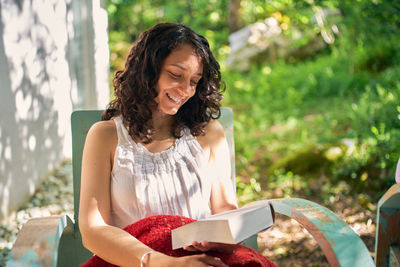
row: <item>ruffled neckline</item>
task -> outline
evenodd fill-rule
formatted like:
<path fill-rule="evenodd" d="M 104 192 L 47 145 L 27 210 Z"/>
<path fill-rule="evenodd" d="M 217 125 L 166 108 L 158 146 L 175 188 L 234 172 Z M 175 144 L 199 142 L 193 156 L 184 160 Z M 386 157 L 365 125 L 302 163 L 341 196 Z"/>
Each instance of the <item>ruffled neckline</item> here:
<path fill-rule="evenodd" d="M 120 115 L 115 119 L 118 119 L 125 136 L 127 140 L 137 151 L 142 153 L 152 158 L 161 158 L 165 159 L 177 153 L 181 154 L 185 152 L 187 148 L 181 144 L 186 140 L 187 143 L 189 141 L 196 144 L 194 145 L 199 149 L 201 153 L 203 153 L 203 149 L 200 144 L 194 136 L 190 133 L 190 129 L 186 127 L 182 129 L 181 136 L 180 138 L 176 138 L 172 146 L 171 146 L 165 150 L 158 152 L 152 152 L 147 149 L 142 143 L 138 143 L 133 140 L 123 122 L 123 121 Z"/>
<path fill-rule="evenodd" d="M 147 149 L 142 143 L 138 143 L 134 141 L 132 137 L 127 133 L 128 136 L 127 137 L 129 142 L 136 147 L 137 150 L 151 156 L 155 156 L 154 157 L 159 155 L 170 154 L 170 153 L 175 151 L 179 145 L 179 142 L 180 144 L 182 138 L 184 138 L 184 134 L 181 138 L 176 138 L 174 141 L 173 145 L 166 149 L 162 151 L 158 152 L 152 152 Z M 124 126 L 125 130 L 127 129 Z"/>

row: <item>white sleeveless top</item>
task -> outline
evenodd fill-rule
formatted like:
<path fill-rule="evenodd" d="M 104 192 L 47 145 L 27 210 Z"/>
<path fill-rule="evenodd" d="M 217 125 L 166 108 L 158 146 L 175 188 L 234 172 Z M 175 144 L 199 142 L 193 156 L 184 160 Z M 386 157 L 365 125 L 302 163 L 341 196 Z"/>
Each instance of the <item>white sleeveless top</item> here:
<path fill-rule="evenodd" d="M 199 143 L 190 133 L 189 129 L 184 129 L 182 137 L 176 140 L 174 145 L 167 150 L 157 153 L 150 152 L 141 144 L 133 141 L 123 123 L 121 117 L 114 117 L 118 136 L 118 144 L 116 148 L 111 176 L 111 215 L 114 225 L 121 228 L 148 216 L 165 214 L 172 215 L 181 215 L 195 219 L 204 218 L 210 214 L 209 202 L 211 190 L 211 177 L 205 175 L 205 170 L 208 161 Z"/>

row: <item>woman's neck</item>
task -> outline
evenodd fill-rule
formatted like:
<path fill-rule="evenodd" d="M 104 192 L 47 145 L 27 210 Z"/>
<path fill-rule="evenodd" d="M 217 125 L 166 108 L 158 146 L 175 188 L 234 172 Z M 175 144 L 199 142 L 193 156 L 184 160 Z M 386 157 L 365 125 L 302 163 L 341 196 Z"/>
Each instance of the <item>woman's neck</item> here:
<path fill-rule="evenodd" d="M 154 132 L 153 136 L 153 140 L 157 140 L 171 138 L 172 126 L 175 120 L 175 117 L 171 115 L 166 114 L 162 114 L 159 112 L 153 112 L 152 120 Z"/>

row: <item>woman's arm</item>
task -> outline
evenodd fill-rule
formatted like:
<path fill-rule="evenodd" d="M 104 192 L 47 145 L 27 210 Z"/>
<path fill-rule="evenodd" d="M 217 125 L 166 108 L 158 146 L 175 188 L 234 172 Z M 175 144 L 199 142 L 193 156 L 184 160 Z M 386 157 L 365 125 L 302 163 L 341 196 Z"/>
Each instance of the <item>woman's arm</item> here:
<path fill-rule="evenodd" d="M 204 151 L 209 152 L 209 160 L 208 173 L 213 178 L 210 201 L 212 214 L 214 214 L 238 208 L 236 196 L 232 182 L 231 175 L 230 154 L 229 149 L 225 135 L 224 129 L 218 121 L 214 120 L 207 125 L 205 135 L 197 138 Z M 226 253 L 231 253 L 235 249 L 236 245 L 213 243 L 204 241 L 200 243 L 194 241 L 190 247 L 189 245 L 183 248 L 189 251 L 202 251 L 215 250 Z"/>
<path fill-rule="evenodd" d="M 231 172 L 231 158 L 228 145 L 223 127 L 218 121 L 214 120 L 206 127 L 206 139 L 209 144 L 210 152 L 209 165 L 210 163 L 210 170 L 213 175 L 213 181 L 211 191 L 211 197 L 210 201 L 212 214 L 214 214 L 238 208 L 236 195 L 232 181 Z"/>
<path fill-rule="evenodd" d="M 139 260 L 142 254 L 151 249 L 138 241 L 129 234 L 121 229 L 111 226 L 110 205 L 110 180 L 113 157 L 117 141 L 117 135 L 114 122 L 112 121 L 99 122 L 92 126 L 88 133 L 83 152 L 81 182 L 79 225 L 82 236 L 83 245 L 95 254 L 107 261 L 114 264 L 122 266 L 139 266 Z"/>
<path fill-rule="evenodd" d="M 119 228 L 112 226 L 111 218 L 110 197 L 110 181 L 113 158 L 114 153 L 117 142 L 117 136 L 114 121 L 101 121 L 92 126 L 88 133 L 86 140 L 83 154 L 82 165 L 79 223 L 83 245 L 95 254 L 107 261 L 119 266 L 140 266 L 140 259 L 142 255 L 151 249 L 123 230 Z M 146 267 L 159 266 L 223 266 L 221 260 L 205 255 L 198 255 L 180 258 L 174 258 L 154 251 L 145 258 Z"/>

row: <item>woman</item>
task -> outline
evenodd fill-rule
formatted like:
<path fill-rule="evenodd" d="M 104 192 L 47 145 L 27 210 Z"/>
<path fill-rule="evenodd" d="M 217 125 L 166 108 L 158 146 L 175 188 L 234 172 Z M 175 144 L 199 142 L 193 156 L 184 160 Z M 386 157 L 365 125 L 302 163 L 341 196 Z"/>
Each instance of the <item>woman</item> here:
<path fill-rule="evenodd" d="M 133 46 L 127 58 L 125 68 L 117 72 L 114 78 L 115 98 L 104 113 L 101 121 L 92 126 L 87 136 L 83 154 L 79 224 L 84 246 L 94 253 L 108 262 L 121 266 L 186 266 L 225 266 L 220 259 L 202 254 L 175 258 L 156 252 L 122 230 L 125 226 L 148 216 L 160 214 L 181 215 L 197 219 L 213 214 L 237 208 L 236 199 L 230 176 L 230 156 L 223 129 L 215 119 L 220 116 L 221 84 L 221 77 L 218 64 L 210 51 L 208 41 L 183 24 L 161 23 L 144 32 Z M 229 251 L 232 247 L 221 244 L 204 242 L 200 243 L 193 242 L 192 246 L 184 248 L 190 251 L 206 251 L 210 250 Z"/>

